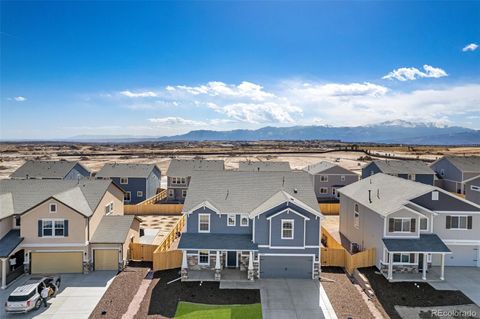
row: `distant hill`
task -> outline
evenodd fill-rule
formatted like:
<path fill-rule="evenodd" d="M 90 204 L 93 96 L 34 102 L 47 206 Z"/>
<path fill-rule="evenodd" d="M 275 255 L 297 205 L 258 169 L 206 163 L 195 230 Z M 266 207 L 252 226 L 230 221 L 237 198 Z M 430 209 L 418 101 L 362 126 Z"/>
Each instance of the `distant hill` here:
<path fill-rule="evenodd" d="M 181 135 L 157 137 L 113 136 L 79 136 L 67 139 L 71 141 L 102 142 L 179 141 L 246 141 L 269 140 L 339 140 L 345 142 L 390 143 L 433 145 L 480 145 L 480 131 L 456 126 L 441 126 L 431 123 L 416 123 L 399 120 L 385 122 L 373 125 L 350 127 L 312 126 L 272 127 L 265 127 L 254 130 L 237 129 L 228 131 L 196 130 Z"/>

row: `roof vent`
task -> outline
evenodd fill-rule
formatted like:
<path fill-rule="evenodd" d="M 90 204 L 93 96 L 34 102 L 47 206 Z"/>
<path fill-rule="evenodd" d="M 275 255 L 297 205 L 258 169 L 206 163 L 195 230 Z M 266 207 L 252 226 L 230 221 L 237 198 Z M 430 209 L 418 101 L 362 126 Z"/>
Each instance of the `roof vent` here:
<path fill-rule="evenodd" d="M 298 189 L 297 188 L 293 188 L 295 189 L 293 190 L 296 195 L 298 193 Z"/>

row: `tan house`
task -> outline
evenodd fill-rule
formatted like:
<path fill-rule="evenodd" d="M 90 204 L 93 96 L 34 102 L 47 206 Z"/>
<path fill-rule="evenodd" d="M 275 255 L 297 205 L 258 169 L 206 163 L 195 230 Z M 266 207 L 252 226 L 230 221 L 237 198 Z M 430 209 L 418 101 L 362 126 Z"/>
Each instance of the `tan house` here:
<path fill-rule="evenodd" d="M 138 240 L 139 222 L 134 216 L 123 216 L 123 192 L 116 184 L 109 180 L 1 180 L 0 185 L 0 220 L 2 220 L 0 246 L 0 255 L 2 270 L 2 287 L 6 286 L 11 257 L 15 254 L 17 267 L 23 263 L 25 271 L 33 273 L 79 273 L 102 269 L 121 269 L 128 258 L 128 243 Z"/>

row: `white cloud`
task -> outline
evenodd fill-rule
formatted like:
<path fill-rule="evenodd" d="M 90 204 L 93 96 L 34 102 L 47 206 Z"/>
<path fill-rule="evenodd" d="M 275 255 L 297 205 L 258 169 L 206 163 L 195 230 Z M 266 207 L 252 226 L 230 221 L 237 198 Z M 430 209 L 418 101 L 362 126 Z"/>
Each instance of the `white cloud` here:
<path fill-rule="evenodd" d="M 335 83 L 319 84 L 303 83 L 299 90 L 307 94 L 319 97 L 320 96 L 364 96 L 378 96 L 386 94 L 390 90 L 386 87 L 374 84 L 367 82 L 362 83 L 351 83 L 345 84 Z M 295 87 L 295 84 L 292 85 Z"/>
<path fill-rule="evenodd" d="M 151 118 L 148 120 L 152 123 L 169 126 L 173 126 L 177 125 L 182 126 L 199 126 L 206 125 L 206 122 L 193 120 L 185 119 L 181 117 L 165 117 L 161 118 Z"/>
<path fill-rule="evenodd" d="M 12 101 L 23 102 L 27 100 L 28 99 L 22 96 L 16 96 L 18 97 L 8 98 L 7 99 L 7 100 Z"/>
<path fill-rule="evenodd" d="M 471 43 L 467 45 L 461 50 L 464 52 L 471 51 L 475 51 L 479 46 L 475 43 Z"/>
<path fill-rule="evenodd" d="M 119 92 L 121 94 L 119 95 L 125 96 L 131 98 L 140 98 L 151 97 L 155 97 L 159 96 L 155 92 L 151 91 L 133 92 L 128 90 L 123 91 Z"/>
<path fill-rule="evenodd" d="M 386 75 L 381 78 L 391 80 L 395 79 L 400 81 L 404 81 L 415 80 L 419 78 L 437 78 L 449 76 L 443 69 L 430 66 L 426 64 L 423 66 L 424 72 L 423 72 L 416 68 L 412 67 L 407 68 L 407 67 L 400 68 L 392 71 Z"/>

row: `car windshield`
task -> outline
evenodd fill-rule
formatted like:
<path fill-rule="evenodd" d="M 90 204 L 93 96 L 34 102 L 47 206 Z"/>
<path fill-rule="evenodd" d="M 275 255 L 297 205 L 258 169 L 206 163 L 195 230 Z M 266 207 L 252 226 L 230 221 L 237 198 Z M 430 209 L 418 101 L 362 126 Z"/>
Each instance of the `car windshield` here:
<path fill-rule="evenodd" d="M 23 302 L 29 300 L 35 294 L 35 290 L 34 290 L 28 294 L 22 295 L 10 295 L 8 298 L 8 302 Z"/>

